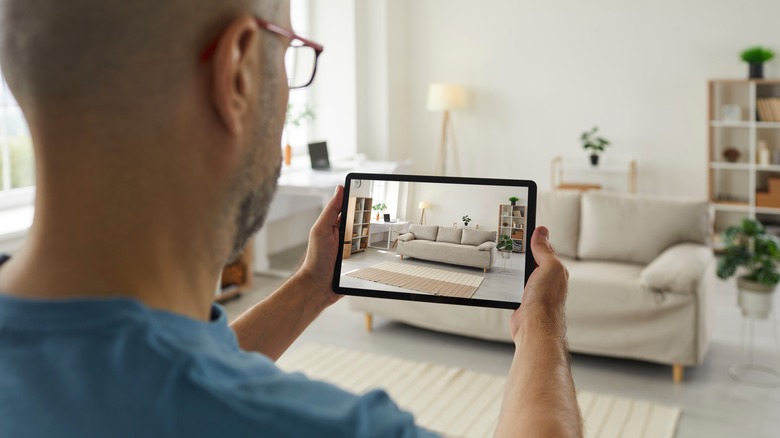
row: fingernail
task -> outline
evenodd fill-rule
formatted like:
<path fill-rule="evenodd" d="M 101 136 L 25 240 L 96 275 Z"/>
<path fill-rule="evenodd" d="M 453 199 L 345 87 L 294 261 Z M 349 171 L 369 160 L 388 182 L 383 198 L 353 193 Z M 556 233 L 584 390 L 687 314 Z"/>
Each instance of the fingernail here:
<path fill-rule="evenodd" d="M 339 187 L 338 185 L 335 189 L 334 194 L 334 196 L 338 193 L 340 185 Z"/>
<path fill-rule="evenodd" d="M 546 228 L 540 228 L 539 230 L 540 234 L 546 238 L 549 238 L 549 230 Z"/>

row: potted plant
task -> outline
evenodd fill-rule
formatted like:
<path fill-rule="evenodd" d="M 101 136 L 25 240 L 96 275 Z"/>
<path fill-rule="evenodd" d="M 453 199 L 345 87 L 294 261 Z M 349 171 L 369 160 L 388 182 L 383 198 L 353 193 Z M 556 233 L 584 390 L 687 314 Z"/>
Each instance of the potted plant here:
<path fill-rule="evenodd" d="M 744 50 L 741 54 L 741 59 L 749 64 L 749 79 L 761 79 L 764 77 L 763 72 L 763 64 L 774 58 L 774 52 L 771 50 L 760 46 L 756 46 Z"/>
<path fill-rule="evenodd" d="M 382 203 L 378 203 L 373 206 L 372 209 L 377 212 L 376 217 L 377 222 L 380 218 L 380 212 L 382 212 L 387 209 L 387 208 L 386 204 Z"/>
<path fill-rule="evenodd" d="M 591 154 L 590 157 L 592 166 L 598 166 L 599 154 L 605 150 L 606 146 L 610 145 L 610 142 L 604 138 L 597 135 L 598 131 L 598 127 L 593 127 L 590 131 L 586 131 L 581 134 L 581 139 L 583 147 L 586 151 L 590 150 Z"/>
<path fill-rule="evenodd" d="M 464 221 L 465 226 L 468 226 L 472 219 L 467 215 L 464 215 L 462 218 L 463 223 Z"/>
<path fill-rule="evenodd" d="M 772 306 L 772 295 L 780 279 L 780 274 L 777 269 L 777 264 L 780 259 L 780 242 L 776 237 L 766 233 L 762 224 L 754 219 L 745 218 L 740 225 L 728 228 L 723 235 L 725 246 L 725 255 L 718 261 L 717 274 L 720 279 L 727 279 L 739 271 L 741 275 L 737 278 L 738 294 L 738 304 L 742 310 L 744 316 L 755 319 L 767 319 Z"/>
<path fill-rule="evenodd" d="M 509 198 L 509 200 L 512 206 L 515 206 L 517 201 L 519 201 L 519 198 L 514 196 L 513 196 Z"/>
<path fill-rule="evenodd" d="M 502 258 L 510 258 L 512 252 L 514 248 L 514 242 L 509 235 L 503 235 L 500 236 L 497 243 L 496 248 L 501 254 Z"/>

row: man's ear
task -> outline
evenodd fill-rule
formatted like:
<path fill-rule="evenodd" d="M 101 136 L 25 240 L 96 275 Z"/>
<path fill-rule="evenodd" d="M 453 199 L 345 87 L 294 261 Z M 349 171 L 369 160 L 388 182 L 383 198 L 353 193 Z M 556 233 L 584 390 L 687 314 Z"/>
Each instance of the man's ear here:
<path fill-rule="evenodd" d="M 223 32 L 215 49 L 212 66 L 213 72 L 213 92 L 212 101 L 226 129 L 232 134 L 239 134 L 243 132 L 245 116 L 255 98 L 260 79 L 257 66 L 259 62 L 259 28 L 255 20 L 250 17 L 242 17 L 231 22 Z"/>

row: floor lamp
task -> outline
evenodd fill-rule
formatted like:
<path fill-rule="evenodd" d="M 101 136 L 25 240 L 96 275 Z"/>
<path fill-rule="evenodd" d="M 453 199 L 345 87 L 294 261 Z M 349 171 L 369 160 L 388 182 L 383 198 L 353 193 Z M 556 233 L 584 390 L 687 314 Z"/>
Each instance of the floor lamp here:
<path fill-rule="evenodd" d="M 431 207 L 429 202 L 424 202 L 424 201 L 419 203 L 418 208 L 422 209 L 420 220 L 420 225 L 425 225 L 425 210 L 430 208 Z"/>
<path fill-rule="evenodd" d="M 429 88 L 427 107 L 429 111 L 443 111 L 443 118 L 441 132 L 441 141 L 440 141 L 435 170 L 438 175 L 447 175 L 448 149 L 447 144 L 448 134 L 450 134 L 452 141 L 453 160 L 455 167 L 455 175 L 461 175 L 461 170 L 457 147 L 452 130 L 452 123 L 450 115 L 450 111 L 462 109 L 465 107 L 465 91 L 462 86 L 453 84 L 448 84 L 432 83 Z"/>

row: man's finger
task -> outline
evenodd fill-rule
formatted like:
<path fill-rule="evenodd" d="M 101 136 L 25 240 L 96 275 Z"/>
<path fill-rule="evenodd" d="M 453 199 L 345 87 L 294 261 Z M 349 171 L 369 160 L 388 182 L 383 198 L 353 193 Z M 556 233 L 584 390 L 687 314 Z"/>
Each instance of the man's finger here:
<path fill-rule="evenodd" d="M 539 266 L 544 266 L 545 264 L 555 260 L 557 256 L 548 238 L 549 234 L 549 230 L 545 227 L 537 227 L 532 235 L 531 242 L 534 259 Z"/>
<path fill-rule="evenodd" d="M 320 224 L 324 224 L 327 226 L 331 226 L 334 222 L 338 220 L 343 201 L 344 189 L 340 184 L 336 189 L 336 192 L 322 212 L 317 222 L 316 226 L 320 226 Z"/>

